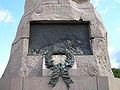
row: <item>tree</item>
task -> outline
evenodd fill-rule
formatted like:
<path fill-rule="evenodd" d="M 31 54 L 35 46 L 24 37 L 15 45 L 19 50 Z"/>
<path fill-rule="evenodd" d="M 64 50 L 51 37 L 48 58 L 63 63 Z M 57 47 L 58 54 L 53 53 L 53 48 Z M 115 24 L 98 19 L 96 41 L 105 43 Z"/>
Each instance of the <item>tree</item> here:
<path fill-rule="evenodd" d="M 120 78 L 120 69 L 112 68 L 112 70 L 114 74 L 114 75 L 116 78 Z"/>

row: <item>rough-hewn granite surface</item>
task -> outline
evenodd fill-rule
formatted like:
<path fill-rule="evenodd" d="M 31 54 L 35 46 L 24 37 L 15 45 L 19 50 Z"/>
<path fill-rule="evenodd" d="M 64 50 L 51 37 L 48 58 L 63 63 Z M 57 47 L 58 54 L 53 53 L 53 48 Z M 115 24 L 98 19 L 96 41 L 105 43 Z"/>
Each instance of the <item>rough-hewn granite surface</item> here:
<path fill-rule="evenodd" d="M 43 56 L 33 56 L 28 55 L 29 38 L 30 28 L 30 21 L 41 20 L 49 20 L 47 21 L 54 20 L 65 20 L 70 21 L 68 20 L 73 20 L 80 21 L 78 20 L 89 21 L 90 23 L 90 31 L 89 29 L 90 35 L 90 43 L 93 54 L 94 55 L 85 55 L 79 56 L 81 55 L 74 56 L 76 61 L 77 66 L 77 70 L 74 72 L 74 76 L 86 77 L 87 76 L 113 76 L 113 74 L 111 70 L 110 59 L 109 61 L 107 45 L 108 44 L 107 39 L 107 33 L 103 25 L 101 18 L 94 7 L 93 6 L 89 1 L 90 0 L 26 0 L 25 5 L 25 11 L 23 16 L 18 27 L 18 31 L 17 32 L 16 37 L 12 45 L 11 53 L 9 61 L 5 71 L 2 77 L 14 77 L 18 76 L 25 77 L 29 76 L 32 77 L 36 77 L 42 76 L 42 72 Z"/>

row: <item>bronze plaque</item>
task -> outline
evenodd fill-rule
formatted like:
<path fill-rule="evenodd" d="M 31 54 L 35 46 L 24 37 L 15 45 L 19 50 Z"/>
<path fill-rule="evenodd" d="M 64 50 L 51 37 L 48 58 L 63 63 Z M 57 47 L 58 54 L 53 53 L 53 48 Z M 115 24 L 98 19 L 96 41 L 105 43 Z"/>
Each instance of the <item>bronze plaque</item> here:
<path fill-rule="evenodd" d="M 46 23 L 35 22 L 31 22 L 30 25 L 30 30 L 29 47 L 29 53 L 31 54 L 35 52 L 37 50 L 39 54 L 39 50 L 45 50 L 43 49 L 47 50 L 45 48 L 51 47 L 55 48 L 54 47 L 58 48 L 61 47 L 69 49 L 71 49 L 71 52 L 74 54 L 81 54 L 79 53 L 86 55 L 92 54 L 90 46 L 89 35 L 89 23 L 77 23 L 79 22 L 75 23 L 77 22 L 72 23 L 68 22 L 56 22 L 58 23 L 54 22 L 50 23 L 50 22 L 48 23 L 44 22 Z"/>

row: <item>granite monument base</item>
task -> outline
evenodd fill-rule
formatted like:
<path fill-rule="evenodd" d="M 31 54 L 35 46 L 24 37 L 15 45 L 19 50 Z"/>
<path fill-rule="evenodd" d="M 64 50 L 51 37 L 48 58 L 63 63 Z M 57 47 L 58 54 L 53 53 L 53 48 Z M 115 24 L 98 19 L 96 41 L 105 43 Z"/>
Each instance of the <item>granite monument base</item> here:
<path fill-rule="evenodd" d="M 46 77 L 30 77 L 24 78 L 20 77 L 16 77 L 14 78 L 1 78 L 0 81 L 0 90 L 68 90 L 68 89 L 65 84 L 62 80 L 60 77 L 58 84 L 57 82 L 57 84 L 54 88 L 49 85 L 48 86 L 48 82 L 50 78 Z M 69 90 L 120 90 L 120 79 L 108 77 L 99 77 L 93 76 L 95 77 L 71 77 L 74 82 L 75 83 L 71 84 Z"/>

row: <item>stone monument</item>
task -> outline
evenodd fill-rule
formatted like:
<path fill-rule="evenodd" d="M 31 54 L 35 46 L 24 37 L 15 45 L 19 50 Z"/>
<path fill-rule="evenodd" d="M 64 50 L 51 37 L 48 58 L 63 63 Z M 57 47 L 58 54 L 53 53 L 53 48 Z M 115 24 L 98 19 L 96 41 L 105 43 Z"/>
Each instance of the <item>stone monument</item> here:
<path fill-rule="evenodd" d="M 25 9 L 24 14 L 20 22 L 16 36 L 16 37 L 12 45 L 11 53 L 9 61 L 4 73 L 0 81 L 0 90 L 68 90 L 66 89 L 75 90 L 118 90 L 117 86 L 120 86 L 120 83 L 113 85 L 112 81 L 113 82 L 119 82 L 120 80 L 115 79 L 111 70 L 110 60 L 109 59 L 107 47 L 107 33 L 104 27 L 100 16 L 96 10 L 90 2 L 90 0 L 25 0 Z M 117 89 L 110 89 L 114 87 Z"/>

